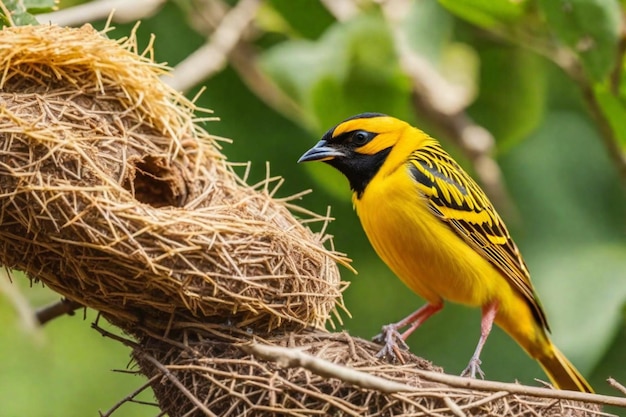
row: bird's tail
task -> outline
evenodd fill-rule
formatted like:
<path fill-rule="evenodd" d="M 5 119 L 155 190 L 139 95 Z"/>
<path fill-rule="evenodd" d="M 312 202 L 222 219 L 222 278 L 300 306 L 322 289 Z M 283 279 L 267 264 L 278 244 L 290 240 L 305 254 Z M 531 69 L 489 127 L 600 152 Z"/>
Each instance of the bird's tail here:
<path fill-rule="evenodd" d="M 562 353 L 558 349 L 554 344 L 551 344 L 551 354 L 538 358 L 539 363 L 555 387 L 559 389 L 594 393 L 593 389 L 590 385 L 580 373 Z"/>

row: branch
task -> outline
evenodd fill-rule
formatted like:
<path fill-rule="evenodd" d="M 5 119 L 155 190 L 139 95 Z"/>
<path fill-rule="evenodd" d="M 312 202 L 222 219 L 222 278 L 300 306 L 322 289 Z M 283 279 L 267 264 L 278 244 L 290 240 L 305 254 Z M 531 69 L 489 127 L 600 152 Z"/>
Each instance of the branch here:
<path fill-rule="evenodd" d="M 626 398 L 597 394 L 538 387 L 527 386 L 515 383 L 509 383 L 493 381 L 481 380 L 440 373 L 418 370 L 417 373 L 423 378 L 433 382 L 439 382 L 454 387 L 487 391 L 506 391 L 512 394 L 524 395 L 561 400 L 567 400 L 622 407 L 626 407 Z"/>
<path fill-rule="evenodd" d="M 243 31 L 238 43 L 226 54 L 230 64 L 249 89 L 268 106 L 294 120 L 306 120 L 307 116 L 297 102 L 282 91 L 258 66 L 258 51 L 251 42 L 253 31 Z M 230 8 L 225 2 L 218 0 L 209 3 L 205 2 L 198 2 L 197 6 L 188 16 L 191 26 L 198 32 L 208 37 L 222 21 Z M 210 77 L 206 74 L 205 78 Z"/>
<path fill-rule="evenodd" d="M 336 378 L 345 382 L 350 383 L 365 389 L 373 389 L 385 393 L 393 393 L 400 392 L 415 391 L 415 388 L 405 384 L 395 382 L 344 366 L 338 365 L 326 360 L 309 355 L 300 350 L 261 344 L 254 341 L 249 344 L 240 346 L 244 351 L 267 360 L 277 362 L 280 366 L 290 368 L 301 367 L 321 376 L 329 378 Z"/>
<path fill-rule="evenodd" d="M 608 378 L 607 381 L 611 387 L 615 388 L 623 394 L 626 395 L 626 387 L 613 378 Z"/>
<path fill-rule="evenodd" d="M 90 2 L 49 13 L 38 14 L 36 17 L 40 23 L 52 23 L 61 26 L 76 26 L 97 20 L 105 19 L 112 15 L 113 21 L 123 23 L 130 22 L 151 16 L 157 12 L 165 2 L 165 0 L 101 0 Z"/>
<path fill-rule="evenodd" d="M 373 389 L 385 393 L 393 393 L 419 391 L 419 387 L 414 387 L 371 375 L 367 373 L 340 365 L 315 357 L 296 349 L 272 346 L 254 342 L 240 347 L 245 351 L 266 360 L 273 361 L 284 367 L 301 367 L 323 377 L 336 378 L 355 385 L 365 389 Z M 626 407 L 626 398 L 579 392 L 527 386 L 514 383 L 509 383 L 481 380 L 416 369 L 415 373 L 424 379 L 452 387 L 485 391 L 506 392 L 510 394 L 523 395 L 561 400 L 567 400 L 622 407 Z"/>
<path fill-rule="evenodd" d="M 68 315 L 73 316 L 75 311 L 81 308 L 85 308 L 80 304 L 70 300 L 66 298 L 61 299 L 61 300 L 47 306 L 40 308 L 36 311 L 36 317 L 40 325 L 43 325 L 52 320 L 60 316 L 64 315 Z"/>
<path fill-rule="evenodd" d="M 186 91 L 222 69 L 226 64 L 228 54 L 234 49 L 253 20 L 261 4 L 260 0 L 242 0 L 225 15 L 207 43 L 185 59 L 174 68 L 170 77 L 164 78 L 165 82 L 175 89 L 181 91 Z"/>

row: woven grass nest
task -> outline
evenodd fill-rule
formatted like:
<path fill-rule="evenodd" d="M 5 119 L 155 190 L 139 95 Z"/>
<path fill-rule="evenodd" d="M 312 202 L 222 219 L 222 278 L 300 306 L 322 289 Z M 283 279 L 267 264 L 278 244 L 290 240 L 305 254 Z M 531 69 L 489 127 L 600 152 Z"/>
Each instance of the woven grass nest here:
<path fill-rule="evenodd" d="M 441 374 L 442 369 L 421 358 L 407 353 L 405 364 L 382 363 L 376 357 L 380 345 L 341 333 L 329 333 L 321 331 L 305 331 L 297 333 L 278 333 L 261 338 L 217 325 L 202 325 L 194 328 L 193 336 L 183 337 L 183 343 L 160 337 L 150 337 L 134 349 L 133 355 L 145 375 L 152 378 L 152 386 L 159 400 L 166 399 L 159 405 L 171 416 L 213 416 L 231 417 L 247 415 L 258 416 L 369 416 L 373 417 L 412 416 L 496 416 L 589 417 L 601 415 L 596 407 L 576 402 L 541 399 L 524 395 L 513 395 L 505 391 L 495 392 L 455 388 L 445 384 L 424 379 L 423 370 Z M 413 390 L 402 392 L 384 392 L 363 381 L 362 388 L 315 369 L 311 370 L 289 365 L 286 360 L 260 361 L 254 357 L 258 347 L 292 348 L 318 359 L 345 366 L 391 382 L 410 386 Z M 167 377 L 162 376 L 166 364 L 176 364 L 167 368 L 170 372 Z"/>
<path fill-rule="evenodd" d="M 313 234 L 289 213 L 286 203 L 272 199 L 268 186 L 257 191 L 243 183 L 218 151 L 215 141 L 194 122 L 194 106 L 159 80 L 164 69 L 137 55 L 134 38 L 121 43 L 105 38 L 88 25 L 80 29 L 41 26 L 8 28 L 0 32 L 0 142 L 0 217 L 0 263 L 24 272 L 72 300 L 103 312 L 109 318 L 130 328 L 133 322 L 150 322 L 152 326 L 168 326 L 173 313 L 204 319 L 270 330 L 283 325 L 291 327 L 322 326 L 341 301 L 342 288 L 336 262 L 345 260 L 322 246 L 325 237 Z"/>
<path fill-rule="evenodd" d="M 220 152 L 217 144 L 193 113 L 200 109 L 159 80 L 166 70 L 138 52 L 134 36 L 121 41 L 110 40 L 90 26 L 74 29 L 51 26 L 32 26 L 0 29 L 0 264 L 23 272 L 74 302 L 95 309 L 132 337 L 133 357 L 155 392 L 159 406 L 171 416 L 284 416 L 501 415 L 596 416 L 597 407 L 547 398 L 526 399 L 503 392 L 498 394 L 452 387 L 422 380 L 416 370 L 431 368 L 425 361 L 408 354 L 405 364 L 389 364 L 374 357 L 378 346 L 346 335 L 329 333 L 323 328 L 343 305 L 338 263 L 347 265 L 348 259 L 333 251 L 327 235 L 313 233 L 290 212 L 302 211 L 287 200 L 274 199 L 269 181 L 254 189 L 239 178 Z M 420 389 L 407 392 L 387 392 L 326 375 L 304 367 L 286 367 L 251 350 L 259 341 L 269 346 L 297 348 L 317 357 Z M 309 213 L 308 221 L 325 219 Z"/>

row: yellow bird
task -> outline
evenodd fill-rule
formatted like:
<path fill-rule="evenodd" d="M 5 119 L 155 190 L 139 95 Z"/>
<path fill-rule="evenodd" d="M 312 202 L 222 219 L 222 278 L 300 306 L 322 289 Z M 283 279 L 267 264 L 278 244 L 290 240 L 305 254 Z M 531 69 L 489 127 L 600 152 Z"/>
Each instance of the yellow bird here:
<path fill-rule="evenodd" d="M 353 203 L 367 236 L 378 255 L 409 288 L 426 300 L 427 304 L 399 322 L 385 326 L 379 338 L 385 344 L 378 356 L 393 355 L 398 343 L 406 348 L 405 339 L 429 317 L 441 309 L 445 300 L 482 308 L 480 339 L 464 375 L 484 375 L 480 369 L 480 354 L 494 322 L 506 331 L 530 356 L 538 361 L 554 385 L 560 389 L 593 392 L 591 386 L 549 339 L 547 320 L 533 288 L 527 268 L 505 225 L 481 188 L 441 147 L 439 143 L 422 131 L 398 119 L 377 113 L 364 113 L 352 117 L 331 128 L 316 145 L 304 154 L 298 162 L 323 161 L 337 169 L 347 177 L 353 192 Z"/>

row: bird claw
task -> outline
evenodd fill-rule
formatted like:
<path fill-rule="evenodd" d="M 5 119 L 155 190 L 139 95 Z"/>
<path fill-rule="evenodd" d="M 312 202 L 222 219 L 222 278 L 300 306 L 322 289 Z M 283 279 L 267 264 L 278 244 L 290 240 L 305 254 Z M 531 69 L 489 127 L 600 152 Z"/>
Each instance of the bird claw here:
<path fill-rule="evenodd" d="M 403 361 L 401 349 L 406 351 L 410 349 L 395 325 L 391 324 L 382 327 L 381 333 L 373 337 L 372 340 L 377 343 L 383 343 L 383 347 L 375 356 L 380 359 L 385 357 L 389 357 L 393 360 L 398 360 Z"/>
<path fill-rule="evenodd" d="M 481 359 L 473 357 L 470 361 L 468 365 L 460 375 L 464 377 L 475 378 L 477 373 L 481 379 L 485 379 L 485 373 L 480 369 Z"/>

